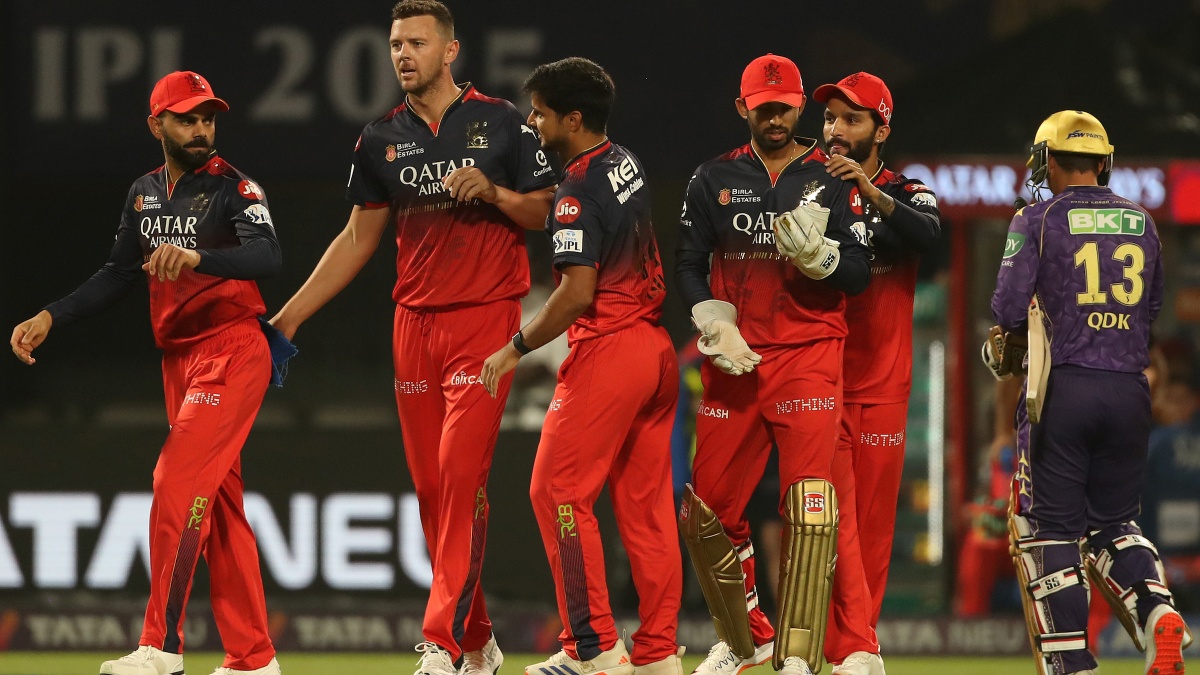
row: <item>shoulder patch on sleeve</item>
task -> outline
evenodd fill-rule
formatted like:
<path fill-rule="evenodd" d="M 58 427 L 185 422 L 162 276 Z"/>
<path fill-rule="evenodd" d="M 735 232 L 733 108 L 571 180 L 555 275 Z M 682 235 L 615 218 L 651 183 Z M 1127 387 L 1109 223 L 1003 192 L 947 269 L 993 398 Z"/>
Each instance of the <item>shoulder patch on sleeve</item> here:
<path fill-rule="evenodd" d="M 554 248 L 554 254 L 567 253 L 583 253 L 583 242 L 584 234 L 583 230 L 566 229 L 557 231 L 553 236 Z"/>
<path fill-rule="evenodd" d="M 243 213 L 247 220 L 256 224 L 265 225 L 273 229 L 273 224 L 271 216 L 268 209 L 263 204 L 255 203 L 247 207 Z"/>
<path fill-rule="evenodd" d="M 247 199 L 254 200 L 262 200 L 265 196 L 263 190 L 252 180 L 245 179 L 239 182 L 237 189 L 238 193 Z"/>
<path fill-rule="evenodd" d="M 1010 258 L 1017 254 L 1023 247 L 1027 237 L 1023 234 L 1014 232 L 1009 232 L 1006 240 L 1003 258 Z"/>
<path fill-rule="evenodd" d="M 578 199 L 572 196 L 566 196 L 557 201 L 554 208 L 554 217 L 557 222 L 566 225 L 573 223 L 578 219 L 581 213 L 581 205 Z"/>
<path fill-rule="evenodd" d="M 935 196 L 932 192 L 926 191 L 919 191 L 911 194 L 910 200 L 913 205 L 937 208 L 937 201 Z"/>

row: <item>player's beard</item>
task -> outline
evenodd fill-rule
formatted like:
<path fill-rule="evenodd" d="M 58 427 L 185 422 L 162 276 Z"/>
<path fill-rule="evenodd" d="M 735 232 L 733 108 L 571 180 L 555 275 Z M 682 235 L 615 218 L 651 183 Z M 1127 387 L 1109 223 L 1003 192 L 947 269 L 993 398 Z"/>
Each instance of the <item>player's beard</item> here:
<path fill-rule="evenodd" d="M 163 141 L 164 149 L 168 156 L 172 159 L 185 171 L 191 171 L 204 166 L 215 152 L 215 148 L 202 139 L 195 139 L 189 142 L 186 146 L 178 144 L 168 137 L 164 136 Z"/>
<path fill-rule="evenodd" d="M 798 122 L 789 129 L 786 126 L 778 125 L 769 126 L 761 129 L 757 129 L 751 124 L 750 126 L 751 136 L 758 148 L 765 152 L 771 152 L 783 149 L 792 143 L 798 126 Z M 777 141 L 772 140 L 767 137 L 768 133 L 775 131 L 785 131 L 781 140 Z"/>
<path fill-rule="evenodd" d="M 838 142 L 849 145 L 846 153 L 839 153 L 860 164 L 867 160 L 870 156 L 873 141 L 870 138 L 855 142 L 848 142 L 843 139 Z M 826 140 L 826 150 L 828 151 L 830 143 Z"/>

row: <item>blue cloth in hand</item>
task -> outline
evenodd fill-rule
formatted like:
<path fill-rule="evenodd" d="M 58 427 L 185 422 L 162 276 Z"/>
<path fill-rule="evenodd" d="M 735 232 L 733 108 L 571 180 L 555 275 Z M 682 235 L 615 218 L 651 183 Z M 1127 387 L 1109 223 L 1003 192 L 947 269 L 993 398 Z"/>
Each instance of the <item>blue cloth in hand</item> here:
<path fill-rule="evenodd" d="M 298 348 L 285 337 L 283 333 L 270 324 L 266 318 L 259 316 L 258 320 L 261 328 L 268 342 L 272 364 L 271 384 L 277 387 L 282 387 L 288 370 L 288 361 L 298 353 Z"/>

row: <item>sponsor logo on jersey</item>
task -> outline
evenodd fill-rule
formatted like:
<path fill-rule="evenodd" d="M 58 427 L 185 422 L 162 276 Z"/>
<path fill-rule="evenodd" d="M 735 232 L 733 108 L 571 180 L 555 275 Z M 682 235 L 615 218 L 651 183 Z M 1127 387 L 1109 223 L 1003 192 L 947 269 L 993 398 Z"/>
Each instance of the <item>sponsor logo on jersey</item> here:
<path fill-rule="evenodd" d="M 535 152 L 535 159 L 541 168 L 535 170 L 533 174 L 535 177 L 540 176 L 552 170 L 552 168 L 549 164 L 544 151 L 540 149 Z"/>
<path fill-rule="evenodd" d="M 1146 226 L 1145 215 L 1139 211 L 1132 209 L 1112 208 L 1114 209 L 1072 209 L 1068 211 L 1067 216 L 1071 234 L 1106 234 L 1140 236 L 1144 235 Z"/>
<path fill-rule="evenodd" d="M 719 191 L 718 200 L 719 204 L 724 205 L 730 204 L 732 200 L 731 190 L 727 188 Z"/>
<path fill-rule="evenodd" d="M 139 194 L 135 198 L 133 206 L 134 210 L 138 212 L 145 210 L 149 210 L 160 209 L 163 205 L 158 201 L 158 197 L 153 195 L 143 195 Z"/>
<path fill-rule="evenodd" d="M 450 173 L 460 167 L 475 166 L 475 160 L 471 158 L 463 158 L 457 165 L 455 160 L 430 162 L 419 167 L 411 165 L 400 168 L 398 179 L 404 185 L 418 189 L 419 195 L 423 196 L 443 193 L 447 191 L 441 180 Z"/>
<path fill-rule="evenodd" d="M 570 224 L 576 221 L 581 213 L 581 206 L 579 201 L 573 196 L 568 196 L 559 200 L 556 204 L 554 210 L 554 216 L 556 221 L 563 224 Z"/>
<path fill-rule="evenodd" d="M 776 413 L 780 415 L 798 412 L 813 412 L 832 411 L 836 409 L 836 402 L 835 397 L 830 396 L 828 397 L 815 397 L 782 401 L 776 403 Z"/>
<path fill-rule="evenodd" d="M 913 192 L 922 192 L 930 190 L 928 187 L 922 184 L 918 183 L 909 183 L 904 186 L 906 191 Z"/>
<path fill-rule="evenodd" d="M 421 147 L 414 141 L 391 144 L 385 146 L 385 160 L 389 162 L 395 161 L 396 159 L 424 153 L 425 149 Z"/>
<path fill-rule="evenodd" d="M 188 394 L 183 401 L 183 405 L 200 405 L 219 406 L 221 398 L 221 393 L 212 393 L 199 391 Z"/>
<path fill-rule="evenodd" d="M 856 186 L 851 189 L 849 196 L 849 206 L 851 211 L 856 215 L 863 215 L 864 211 L 863 202 L 858 187 Z"/>
<path fill-rule="evenodd" d="M 818 492 L 806 492 L 803 497 L 804 513 L 815 514 L 824 513 L 826 504 L 825 494 Z"/>
<path fill-rule="evenodd" d="M 709 406 L 701 402 L 697 410 L 697 415 L 721 419 L 729 419 L 730 415 L 730 410 Z"/>
<path fill-rule="evenodd" d="M 630 157 L 625 157 L 620 164 L 607 172 L 610 185 L 620 204 L 624 204 L 633 194 L 643 187 L 645 182 L 643 177 L 639 175 L 639 170 Z"/>
<path fill-rule="evenodd" d="M 467 142 L 467 149 L 487 149 L 489 145 L 487 134 L 488 121 L 475 121 L 467 124 L 466 128 Z"/>
<path fill-rule="evenodd" d="M 1006 240 L 1005 245 L 1003 258 L 1007 259 L 1013 257 L 1022 249 L 1026 239 L 1024 234 L 1014 232 L 1010 232 Z"/>
<path fill-rule="evenodd" d="M 923 206 L 933 208 L 937 208 L 937 201 L 935 196 L 933 193 L 926 191 L 920 191 L 915 193 L 911 197 L 911 203 L 918 206 Z"/>
<path fill-rule="evenodd" d="M 256 224 L 263 225 L 273 228 L 273 223 L 268 209 L 263 204 L 253 204 L 246 208 L 243 214 L 247 220 Z"/>
<path fill-rule="evenodd" d="M 427 380 L 404 380 L 394 379 L 394 388 L 397 393 L 406 394 L 414 394 L 425 393 L 429 390 Z"/>
<path fill-rule="evenodd" d="M 554 249 L 554 254 L 567 253 L 583 253 L 583 230 L 564 229 L 556 232 L 553 237 Z"/>
<path fill-rule="evenodd" d="M 238 193 L 248 199 L 260 200 L 264 198 L 264 193 L 261 188 L 254 181 L 248 180 L 242 180 L 238 186 Z"/>
<path fill-rule="evenodd" d="M 1067 139 L 1078 138 L 1091 138 L 1103 140 L 1104 139 L 1103 135 L 1095 133 L 1082 131 L 1077 129 L 1072 131 L 1067 135 Z"/>

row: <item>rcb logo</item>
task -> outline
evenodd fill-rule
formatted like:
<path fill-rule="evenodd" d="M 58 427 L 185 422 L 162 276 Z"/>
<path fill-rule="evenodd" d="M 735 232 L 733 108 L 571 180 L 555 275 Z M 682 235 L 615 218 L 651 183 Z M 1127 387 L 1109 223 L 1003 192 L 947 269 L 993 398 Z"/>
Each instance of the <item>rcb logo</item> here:
<path fill-rule="evenodd" d="M 472 122 L 468 124 L 466 128 L 467 138 L 467 149 L 486 149 L 489 147 L 487 135 L 487 129 L 488 123 L 485 121 L 481 122 Z"/>

